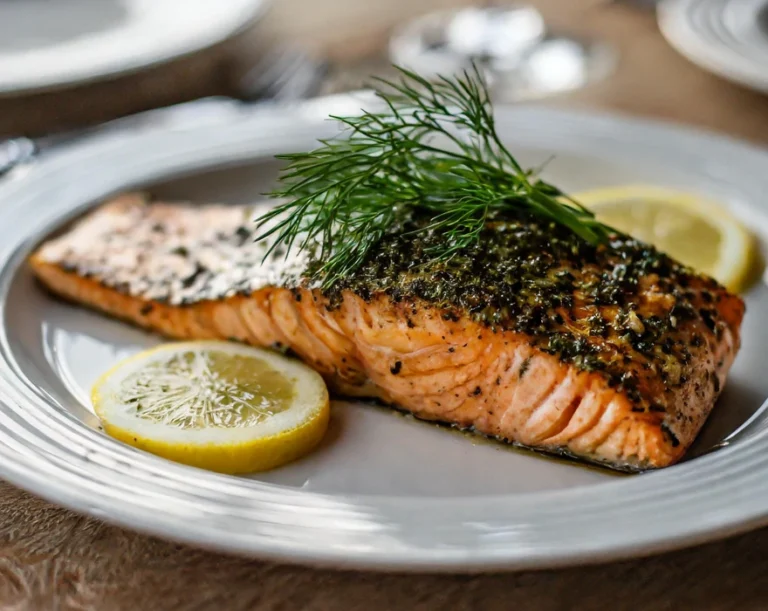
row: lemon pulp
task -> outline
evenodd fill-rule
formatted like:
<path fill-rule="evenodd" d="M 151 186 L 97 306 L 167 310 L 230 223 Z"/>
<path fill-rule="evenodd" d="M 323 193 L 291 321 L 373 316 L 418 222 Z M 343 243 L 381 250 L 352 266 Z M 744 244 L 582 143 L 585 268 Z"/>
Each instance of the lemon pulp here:
<path fill-rule="evenodd" d="M 102 376 L 95 385 L 92 394 L 93 406 L 107 433 L 129 444 L 175 461 L 220 472 L 237 473 L 266 470 L 295 459 L 309 451 L 320 441 L 327 427 L 329 416 L 328 392 L 320 375 L 302 364 L 269 351 L 225 342 L 202 341 L 168 344 L 142 353 L 124 361 Z"/>
<path fill-rule="evenodd" d="M 170 353 L 168 359 L 153 361 L 122 379 L 118 392 L 120 399 L 129 409 L 134 409 L 137 417 L 182 428 L 233 427 L 251 426 L 287 408 L 294 395 L 293 384 L 286 376 L 269 366 L 262 359 L 250 355 L 234 354 L 213 348 L 203 350 L 193 349 Z"/>

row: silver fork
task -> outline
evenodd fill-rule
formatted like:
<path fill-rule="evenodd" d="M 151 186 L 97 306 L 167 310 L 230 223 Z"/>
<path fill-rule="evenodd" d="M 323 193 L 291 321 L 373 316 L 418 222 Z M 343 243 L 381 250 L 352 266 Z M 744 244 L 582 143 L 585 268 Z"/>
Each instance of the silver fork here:
<path fill-rule="evenodd" d="M 198 119 L 209 113 L 214 115 L 243 105 L 266 102 L 288 102 L 310 97 L 319 89 L 327 70 L 326 63 L 313 58 L 300 50 L 292 48 L 277 48 L 266 54 L 240 78 L 237 84 L 237 98 L 213 96 L 147 111 L 112 120 L 98 125 L 56 133 L 33 139 L 25 137 L 16 137 L 0 142 L 0 176 L 20 165 L 31 161 L 44 152 L 58 146 L 75 142 L 89 136 L 109 131 L 141 128 L 156 124 L 166 124 L 170 122 L 181 122 Z"/>

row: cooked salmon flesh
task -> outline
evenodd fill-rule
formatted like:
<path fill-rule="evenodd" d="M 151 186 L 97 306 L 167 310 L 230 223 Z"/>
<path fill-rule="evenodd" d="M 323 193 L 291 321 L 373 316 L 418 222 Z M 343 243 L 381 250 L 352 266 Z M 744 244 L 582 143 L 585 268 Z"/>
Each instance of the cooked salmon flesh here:
<path fill-rule="evenodd" d="M 339 395 L 378 399 L 425 419 L 447 423 L 511 443 L 631 471 L 664 467 L 679 461 L 693 441 L 714 406 L 739 347 L 744 304 L 739 297 L 643 244 L 621 235 L 609 246 L 592 247 L 558 227 L 526 218 L 490 218 L 479 246 L 438 262 L 426 256 L 430 240 L 442 239 L 414 226 L 396 228 L 381 240 L 356 272 L 328 289 L 309 282 L 308 261 L 298 254 L 276 251 L 264 262 L 266 245 L 255 241 L 254 209 L 230 206 L 158 203 L 140 194 L 127 194 L 101 205 L 64 232 L 40 246 L 30 259 L 35 274 L 52 293 L 172 338 L 219 338 L 290 351 L 321 373 Z"/>

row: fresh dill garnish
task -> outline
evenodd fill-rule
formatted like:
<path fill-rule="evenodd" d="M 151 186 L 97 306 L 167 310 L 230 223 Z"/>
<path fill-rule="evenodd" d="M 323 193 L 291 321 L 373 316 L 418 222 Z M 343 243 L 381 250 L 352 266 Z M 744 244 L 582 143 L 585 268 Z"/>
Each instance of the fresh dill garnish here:
<path fill-rule="evenodd" d="M 273 236 L 267 256 L 280 247 L 310 251 L 315 264 L 313 274 L 327 288 L 357 269 L 390 228 L 415 213 L 429 219 L 425 230 L 443 237 L 427 256 L 442 260 L 477 242 L 490 212 L 510 207 L 562 225 L 593 245 L 607 240 L 609 229 L 597 221 L 592 213 L 553 186 L 539 179 L 535 171 L 523 169 L 497 135 L 489 93 L 477 68 L 456 78 L 440 77 L 433 83 L 401 67 L 399 81 L 377 80 L 376 95 L 384 102 L 384 110 L 376 112 L 363 111 L 359 116 L 330 116 L 346 128 L 340 137 L 319 141 L 321 146 L 313 151 L 277 156 L 289 163 L 280 176 L 281 186 L 269 195 L 286 200 L 256 219 L 263 239 Z"/>

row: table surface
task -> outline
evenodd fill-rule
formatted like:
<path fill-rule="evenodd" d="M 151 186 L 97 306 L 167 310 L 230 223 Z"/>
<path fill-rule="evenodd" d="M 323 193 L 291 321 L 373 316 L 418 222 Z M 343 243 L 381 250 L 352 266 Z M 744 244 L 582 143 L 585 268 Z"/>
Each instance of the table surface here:
<path fill-rule="evenodd" d="M 647 559 L 557 571 L 467 576 L 393 575 L 340 572 L 277 565 L 219 555 L 147 537 L 73 514 L 0 482 L 0 609 L 125 610 L 149 609 L 304 610 L 347 609 L 384 610 L 513 609 L 517 611 L 658 610 L 692 609 L 767 609 L 768 529 L 708 545 Z M 607 81 L 563 99 L 547 102 L 631 113 L 694 124 L 760 143 L 768 142 L 768 99 L 703 73 L 673 52 L 659 35 L 651 13 L 605 0 L 540 0 L 535 3 L 559 30 L 614 41 L 622 54 L 617 73 Z M 281 0 L 264 25 L 259 41 L 292 38 L 308 42 L 340 61 L 381 49 L 391 25 L 417 11 L 466 3 L 461 0 L 381 0 L 377 2 Z M 248 53 L 248 40 L 240 52 Z"/>

